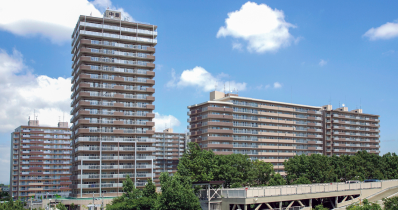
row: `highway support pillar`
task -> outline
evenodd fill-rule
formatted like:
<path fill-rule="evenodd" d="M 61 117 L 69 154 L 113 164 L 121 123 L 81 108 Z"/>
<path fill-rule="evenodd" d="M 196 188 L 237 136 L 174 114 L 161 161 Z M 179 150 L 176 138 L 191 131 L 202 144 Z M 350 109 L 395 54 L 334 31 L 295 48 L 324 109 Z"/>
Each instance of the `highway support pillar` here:
<path fill-rule="evenodd" d="M 279 204 L 279 209 L 282 210 L 282 201 L 280 201 Z"/>

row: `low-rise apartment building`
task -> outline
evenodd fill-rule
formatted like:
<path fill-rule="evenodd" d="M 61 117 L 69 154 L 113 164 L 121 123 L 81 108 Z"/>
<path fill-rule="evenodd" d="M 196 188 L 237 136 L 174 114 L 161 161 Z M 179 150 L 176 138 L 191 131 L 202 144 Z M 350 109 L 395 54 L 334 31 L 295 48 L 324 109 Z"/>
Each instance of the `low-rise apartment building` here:
<path fill-rule="evenodd" d="M 295 155 L 328 154 L 326 155 L 339 154 L 347 154 L 326 145 L 334 144 L 336 148 L 340 145 L 335 142 L 326 142 L 326 140 L 335 139 L 339 130 L 324 130 L 329 127 L 338 126 L 329 122 L 335 120 L 330 117 L 341 111 L 337 110 L 332 110 L 330 105 L 322 107 L 272 101 L 243 97 L 241 97 L 236 94 L 227 94 L 217 91 L 210 92 L 210 100 L 202 103 L 189 106 L 188 119 L 189 141 L 196 142 L 204 149 L 212 150 L 217 154 L 247 154 L 252 159 L 258 159 L 263 161 L 272 163 L 276 172 L 284 174 L 284 169 L 283 162 Z M 378 128 L 376 115 L 369 115 L 358 113 L 354 111 L 349 115 L 363 115 L 366 122 L 366 118 L 373 118 L 366 123 L 374 123 L 366 128 L 362 127 L 358 127 L 362 132 L 364 136 L 369 135 L 367 141 L 371 141 L 372 144 L 367 143 L 365 147 L 355 147 L 358 149 L 371 148 L 373 152 L 378 153 L 378 145 L 379 131 L 370 127 Z M 332 149 L 334 153 L 326 153 Z M 328 114 L 327 111 L 332 112 Z"/>
<path fill-rule="evenodd" d="M 71 158 L 71 133 L 66 122 L 59 122 L 57 127 L 39 126 L 39 120 L 29 120 L 28 125 L 22 125 L 16 129 L 11 135 L 10 175 L 10 195 L 17 199 L 26 200 L 33 196 L 37 199 L 51 197 L 55 195 L 68 196 L 70 192 Z"/>

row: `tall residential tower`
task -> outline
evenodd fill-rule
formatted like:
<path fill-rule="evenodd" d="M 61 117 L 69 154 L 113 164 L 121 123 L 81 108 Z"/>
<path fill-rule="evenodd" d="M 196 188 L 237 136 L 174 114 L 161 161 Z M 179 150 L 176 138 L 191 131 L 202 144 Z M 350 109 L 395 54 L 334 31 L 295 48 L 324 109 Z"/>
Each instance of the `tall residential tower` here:
<path fill-rule="evenodd" d="M 152 178 L 151 162 L 155 151 L 153 135 L 154 101 L 154 71 L 155 49 L 157 33 L 157 26 L 126 21 L 121 18 L 122 14 L 118 11 L 107 10 L 102 17 L 80 16 L 72 36 L 72 101 L 71 106 L 73 142 L 72 165 L 72 197 L 91 197 L 94 193 L 98 196 L 119 196 L 122 191 L 122 182 L 128 174 L 138 187 L 144 187 L 147 178 Z"/>

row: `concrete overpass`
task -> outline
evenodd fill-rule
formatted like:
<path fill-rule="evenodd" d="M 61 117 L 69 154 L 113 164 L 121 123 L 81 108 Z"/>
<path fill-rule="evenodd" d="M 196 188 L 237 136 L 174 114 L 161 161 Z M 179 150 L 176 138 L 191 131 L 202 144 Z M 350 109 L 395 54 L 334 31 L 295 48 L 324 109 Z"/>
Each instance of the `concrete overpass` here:
<path fill-rule="evenodd" d="M 379 182 L 357 183 L 348 184 L 344 183 L 331 183 L 300 185 L 290 185 L 266 187 L 251 187 L 245 188 L 223 189 L 208 188 L 210 190 L 201 190 L 199 198 L 203 209 L 208 210 L 210 205 L 210 210 L 236 210 L 240 209 L 245 210 L 276 209 L 309 209 L 319 204 L 322 204 L 332 209 L 337 208 L 345 209 L 345 207 L 352 203 L 357 202 L 365 198 L 371 201 L 375 199 L 380 199 L 398 192 L 398 180 L 386 180 Z"/>

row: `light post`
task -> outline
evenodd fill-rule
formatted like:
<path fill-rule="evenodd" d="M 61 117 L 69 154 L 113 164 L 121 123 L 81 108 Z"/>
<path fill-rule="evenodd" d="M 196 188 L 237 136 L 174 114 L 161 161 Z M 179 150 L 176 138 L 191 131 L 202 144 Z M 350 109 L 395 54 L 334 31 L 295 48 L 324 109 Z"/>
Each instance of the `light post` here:
<path fill-rule="evenodd" d="M 51 199 L 49 199 L 49 210 L 51 209 Z"/>

